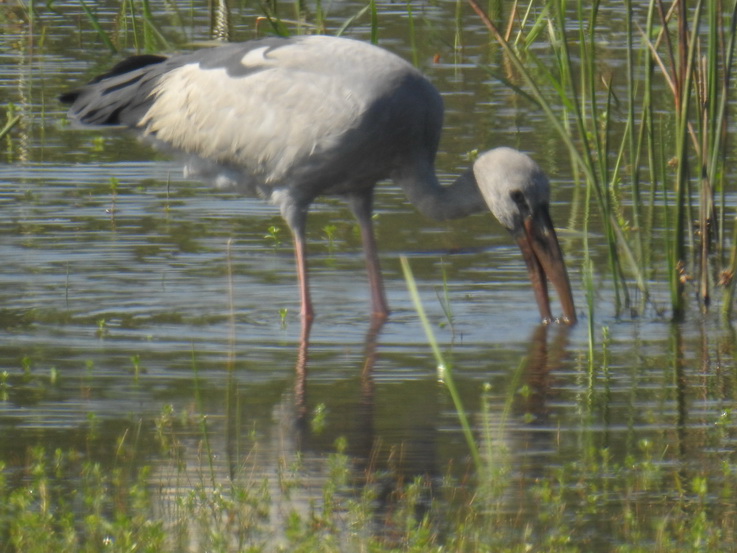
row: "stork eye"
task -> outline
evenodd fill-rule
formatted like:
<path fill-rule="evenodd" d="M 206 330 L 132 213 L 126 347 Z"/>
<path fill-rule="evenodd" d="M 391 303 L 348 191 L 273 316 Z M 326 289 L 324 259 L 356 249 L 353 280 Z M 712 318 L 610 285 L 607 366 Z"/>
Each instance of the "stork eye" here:
<path fill-rule="evenodd" d="M 527 203 L 525 199 L 524 194 L 519 190 L 515 190 L 510 193 L 511 200 L 516 204 L 519 209 L 523 209 L 527 208 Z"/>
<path fill-rule="evenodd" d="M 514 190 L 510 192 L 510 198 L 514 203 L 518 211 L 520 216 L 524 219 L 530 216 L 532 211 L 531 207 L 528 203 L 528 200 L 525 195 L 521 190 Z"/>

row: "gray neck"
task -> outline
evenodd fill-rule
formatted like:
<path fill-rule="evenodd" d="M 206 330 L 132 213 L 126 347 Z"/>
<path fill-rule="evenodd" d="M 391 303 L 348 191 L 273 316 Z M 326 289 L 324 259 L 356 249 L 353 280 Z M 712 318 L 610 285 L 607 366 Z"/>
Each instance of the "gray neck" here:
<path fill-rule="evenodd" d="M 409 171 L 398 171 L 393 176 L 394 182 L 400 186 L 411 203 L 422 213 L 426 216 L 436 220 L 443 220 L 463 217 L 473 213 L 489 210 L 479 190 L 472 169 L 467 170 L 452 184 L 448 186 L 441 185 L 438 180 L 433 168 L 429 166 L 419 170 Z"/>

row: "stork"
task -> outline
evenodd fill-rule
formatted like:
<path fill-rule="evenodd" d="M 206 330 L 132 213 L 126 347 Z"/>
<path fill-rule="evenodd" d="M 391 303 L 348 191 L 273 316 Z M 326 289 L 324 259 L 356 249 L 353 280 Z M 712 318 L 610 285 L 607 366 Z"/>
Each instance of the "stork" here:
<path fill-rule="evenodd" d="M 62 95 L 61 101 L 70 104 L 69 119 L 88 126 L 122 126 L 132 128 L 159 146 L 187 154 L 186 174 L 267 198 L 279 208 L 293 235 L 303 321 L 311 321 L 315 314 L 309 291 L 305 238 L 308 208 L 319 195 L 343 196 L 360 225 L 374 317 L 382 320 L 389 315 L 372 224 L 373 193 L 377 182 L 391 178 L 419 211 L 435 220 L 454 219 L 489 209 L 517 240 L 525 260 L 543 323 L 558 320 L 572 325 L 577 319 L 567 271 L 549 212 L 550 183 L 536 163 L 524 153 L 505 147 L 485 151 L 453 184 L 445 186 L 438 181 L 434 165 L 443 123 L 443 103 L 439 92 L 421 72 L 406 61 L 384 49 L 356 40 L 324 36 L 300 36 L 289 38 L 269 38 L 208 48 L 171 56 L 142 55 L 128 58 L 82 87 Z M 551 280 L 562 306 L 563 318 L 553 318 L 546 280 Z"/>

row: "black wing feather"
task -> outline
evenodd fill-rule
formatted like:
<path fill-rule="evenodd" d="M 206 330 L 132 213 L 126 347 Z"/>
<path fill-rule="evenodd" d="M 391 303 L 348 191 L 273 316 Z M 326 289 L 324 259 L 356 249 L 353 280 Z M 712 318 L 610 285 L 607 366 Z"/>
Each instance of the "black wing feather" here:
<path fill-rule="evenodd" d="M 171 68 L 163 66 L 168 57 L 153 55 L 140 55 L 124 59 L 106 73 L 96 77 L 83 87 L 61 94 L 58 99 L 63 103 L 71 104 L 69 114 L 71 118 L 87 125 L 123 125 L 134 126 L 149 106 L 151 101 L 150 94 L 159 76 Z"/>

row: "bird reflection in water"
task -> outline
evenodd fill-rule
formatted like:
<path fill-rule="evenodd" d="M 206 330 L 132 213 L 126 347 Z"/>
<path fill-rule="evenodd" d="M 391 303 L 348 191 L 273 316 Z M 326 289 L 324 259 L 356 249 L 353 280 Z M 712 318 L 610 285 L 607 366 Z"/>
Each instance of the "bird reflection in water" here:
<path fill-rule="evenodd" d="M 474 431 L 482 452 L 504 450 L 507 474 L 502 495 L 486 496 L 449 407 L 446 389 L 431 377 L 405 381 L 376 381 L 377 367 L 382 366 L 380 337 L 388 330 L 383 321 L 376 321 L 367 328 L 361 354 L 353 358 L 355 380 L 345 378 L 326 385 L 318 371 L 310 372 L 311 357 L 317 360 L 324 352 L 320 344 L 310 347 L 311 323 L 302 327 L 293 376 L 279 402 L 274 404 L 270 426 L 258 428 L 258 446 L 243 453 L 243 437 L 237 429 L 253 425 L 247 405 L 239 404 L 236 370 L 228 384 L 225 443 L 228 473 L 217 474 L 217 464 L 205 470 L 214 484 L 223 480 L 256 482 L 269 491 L 269 526 L 280 531 L 287 527 L 290 514 L 296 512 L 308 519 L 316 501 L 321 501 L 329 471 L 328 456 L 336 452 L 335 438 L 346 436 L 347 486 L 359 494 L 369 485 L 375 499 L 372 505 L 376 533 L 392 533 L 386 522 L 401 504 L 406 485 L 419 479 L 422 484 L 414 506 L 417 517 L 437 513 L 429 508 L 440 489 L 449 492 L 447 475 L 458 479 L 452 495 L 459 506 L 473 500 L 479 506 L 488 496 L 490 509 L 501 504 L 517 512 L 535 510 L 528 487 L 544 475 L 551 456 L 558 446 L 556 420 L 551 401 L 559 374 L 564 376 L 570 327 L 562 325 L 540 325 L 533 328 L 527 354 L 515 374 L 504 375 L 494 369 L 494 378 L 510 389 L 489 397 L 488 417 L 477 419 Z M 327 402 L 328 423 L 321 432 L 312 427 L 312 418 L 320 401 Z M 213 433 L 208 446 L 215 452 L 221 448 L 221 434 Z M 467 393 L 467 408 L 478 412 L 479 398 Z M 167 483 L 173 478 L 163 473 L 161 479 Z M 198 447 L 186 448 L 196 457 Z M 187 462 L 191 466 L 202 461 L 197 458 Z"/>
<path fill-rule="evenodd" d="M 429 384 L 431 392 L 422 394 L 424 419 L 415 419 L 409 414 L 398 414 L 393 421 L 397 428 L 377 428 L 377 393 L 373 375 L 380 351 L 379 339 L 384 323 L 379 320 L 369 327 L 363 345 L 364 349 L 360 367 L 360 391 L 340 409 L 351 421 L 342 421 L 344 429 L 350 433 L 346 453 L 351 459 L 354 485 L 361 486 L 370 483 L 379 487 L 379 496 L 388 501 L 398 486 L 420 476 L 428 485 L 426 491 L 429 500 L 433 489 L 447 473 L 448 454 L 441 451 L 449 436 L 442 431 L 441 408 L 446 390 L 435 381 L 412 382 L 413 387 Z M 545 465 L 545 460 L 555 445 L 555 429 L 550 427 L 550 407 L 548 403 L 556 369 L 565 366 L 570 327 L 562 325 L 541 325 L 534 328 L 530 338 L 529 351 L 520 369 L 520 379 L 511 394 L 511 420 L 497 414 L 506 409 L 501 405 L 491 405 L 491 421 L 479 421 L 477 431 L 478 440 L 489 434 L 503 441 L 511 456 L 516 459 L 512 464 L 520 472 L 515 477 L 520 481 L 535 478 Z M 289 442 L 303 455 L 324 455 L 334 451 L 335 428 L 329 429 L 323 436 L 313 432 L 310 422 L 316 406 L 310 398 L 309 387 L 310 338 L 311 324 L 303 328 L 297 355 L 293 391 L 285 401 L 291 404 L 281 412 L 289 414 L 290 420 L 282 422 L 295 434 Z M 416 397 L 408 397 L 401 409 L 412 410 Z M 465 460 L 450 459 L 463 474 Z M 498 427 L 488 434 L 481 425 L 490 423 Z M 383 474 L 383 481 L 377 481 L 375 474 Z M 434 417 L 427 417 L 428 412 L 436 413 Z M 437 408 L 427 407 L 428 402 Z"/>
<path fill-rule="evenodd" d="M 385 323 L 384 319 L 373 319 L 365 335 L 361 369 L 360 370 L 360 399 L 354 413 L 355 426 L 353 435 L 352 454 L 361 460 L 359 464 L 367 463 L 374 445 L 374 432 L 375 386 L 373 376 L 374 367 L 377 357 L 377 348 L 378 338 Z M 298 442 L 300 449 L 309 445 L 310 417 L 313 412 L 308 401 L 308 384 L 309 340 L 313 324 L 310 323 L 302 326 L 295 370 L 294 393 L 293 397 L 294 407 L 294 428 L 298 435 Z"/>
<path fill-rule="evenodd" d="M 525 389 L 525 394 L 518 394 L 514 406 L 514 412 L 521 418 L 528 420 L 531 425 L 540 426 L 548 425 L 549 419 L 549 408 L 547 400 L 551 392 L 551 384 L 555 370 L 565 363 L 570 328 L 556 325 L 552 330 L 550 325 L 537 325 L 533 331 L 529 341 L 529 351 L 522 369 L 522 378 Z M 548 344 L 548 336 L 550 332 L 554 332 L 552 343 Z"/>
<path fill-rule="evenodd" d="M 518 513 L 535 511 L 539 506 L 529 492 L 530 488 L 549 473 L 551 457 L 558 451 L 561 428 L 551 405 L 555 397 L 556 382 L 566 370 L 571 328 L 566 326 L 537 325 L 530 335 L 528 352 L 516 370 L 518 375 L 507 381 L 508 388 L 502 399 L 510 406 L 501 408 L 504 415 L 488 417 L 480 422 L 481 450 L 487 453 L 486 462 L 493 467 L 506 467 L 503 501 Z M 491 496 L 489 500 L 497 503 L 500 498 Z M 492 405 L 488 411 L 495 412 Z"/>

